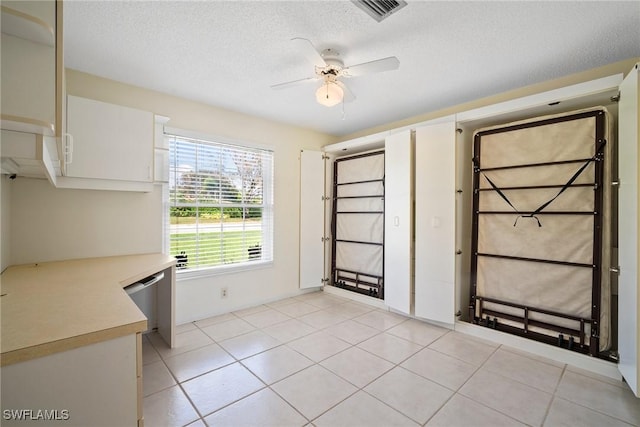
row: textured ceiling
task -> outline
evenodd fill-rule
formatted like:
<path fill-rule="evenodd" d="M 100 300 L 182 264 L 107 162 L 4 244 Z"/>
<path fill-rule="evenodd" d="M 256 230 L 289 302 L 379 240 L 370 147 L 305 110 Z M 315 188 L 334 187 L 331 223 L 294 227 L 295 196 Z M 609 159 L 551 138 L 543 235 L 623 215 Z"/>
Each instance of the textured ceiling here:
<path fill-rule="evenodd" d="M 66 67 L 236 111 L 296 125 L 339 136 L 483 97 L 640 55 L 640 1 L 571 2 L 493 2 L 409 1 L 407 6 L 379 24 L 349 1 L 72 1 L 66 1 L 64 11 Z M 308 38 L 320 49 L 337 48 L 346 66 L 390 56 L 400 59 L 399 70 L 350 78 L 344 81 L 356 96 L 355 101 L 331 108 L 317 104 L 314 95 L 317 85 L 310 83 L 278 91 L 269 88 L 274 84 L 313 76 L 313 67 L 289 39 L 296 37 Z"/>

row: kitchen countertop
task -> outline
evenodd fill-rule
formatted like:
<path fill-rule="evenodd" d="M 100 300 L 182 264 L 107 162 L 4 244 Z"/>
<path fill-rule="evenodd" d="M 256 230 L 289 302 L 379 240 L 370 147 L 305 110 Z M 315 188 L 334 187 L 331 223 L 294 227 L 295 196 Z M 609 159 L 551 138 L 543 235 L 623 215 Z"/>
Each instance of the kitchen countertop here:
<path fill-rule="evenodd" d="M 0 365 L 4 366 L 118 337 L 145 331 L 148 320 L 122 288 L 175 264 L 175 258 L 159 253 L 69 260 L 10 266 L 0 276 L 1 283 L 0 314 L 1 356 Z"/>

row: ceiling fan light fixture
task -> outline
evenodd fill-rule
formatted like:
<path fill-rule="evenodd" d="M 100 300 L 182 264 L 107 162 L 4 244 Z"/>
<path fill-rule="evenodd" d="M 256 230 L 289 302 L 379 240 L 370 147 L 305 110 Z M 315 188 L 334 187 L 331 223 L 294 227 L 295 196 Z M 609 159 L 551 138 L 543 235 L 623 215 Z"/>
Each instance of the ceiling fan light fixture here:
<path fill-rule="evenodd" d="M 342 88 L 334 82 L 327 81 L 321 85 L 316 92 L 316 99 L 318 103 L 325 106 L 330 107 L 334 106 L 342 102 L 344 96 L 344 92 Z"/>

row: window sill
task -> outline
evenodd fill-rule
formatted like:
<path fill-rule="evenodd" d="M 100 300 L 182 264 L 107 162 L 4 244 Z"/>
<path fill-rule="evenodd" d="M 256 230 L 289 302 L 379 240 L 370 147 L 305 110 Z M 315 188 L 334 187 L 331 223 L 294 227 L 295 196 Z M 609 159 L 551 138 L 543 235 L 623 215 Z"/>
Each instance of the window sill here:
<path fill-rule="evenodd" d="M 188 270 L 188 269 L 176 271 L 176 281 L 186 280 L 207 277 L 223 275 L 236 273 L 263 269 L 272 267 L 274 261 L 252 261 L 252 262 L 207 268 Z"/>

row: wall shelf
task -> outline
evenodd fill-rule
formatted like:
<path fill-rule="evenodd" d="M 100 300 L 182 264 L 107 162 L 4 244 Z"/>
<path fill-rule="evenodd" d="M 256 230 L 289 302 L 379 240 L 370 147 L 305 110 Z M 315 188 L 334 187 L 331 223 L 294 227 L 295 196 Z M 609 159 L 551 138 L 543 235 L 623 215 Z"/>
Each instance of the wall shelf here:
<path fill-rule="evenodd" d="M 37 43 L 53 47 L 55 46 L 55 32 L 52 26 L 39 18 L 3 5 L 0 7 L 1 11 L 1 23 L 2 33 L 8 34 L 17 37 Z"/>
<path fill-rule="evenodd" d="M 3 114 L 0 117 L 1 118 L 0 125 L 1 129 L 42 135 L 45 136 L 55 136 L 54 124 L 39 120 Z"/>

